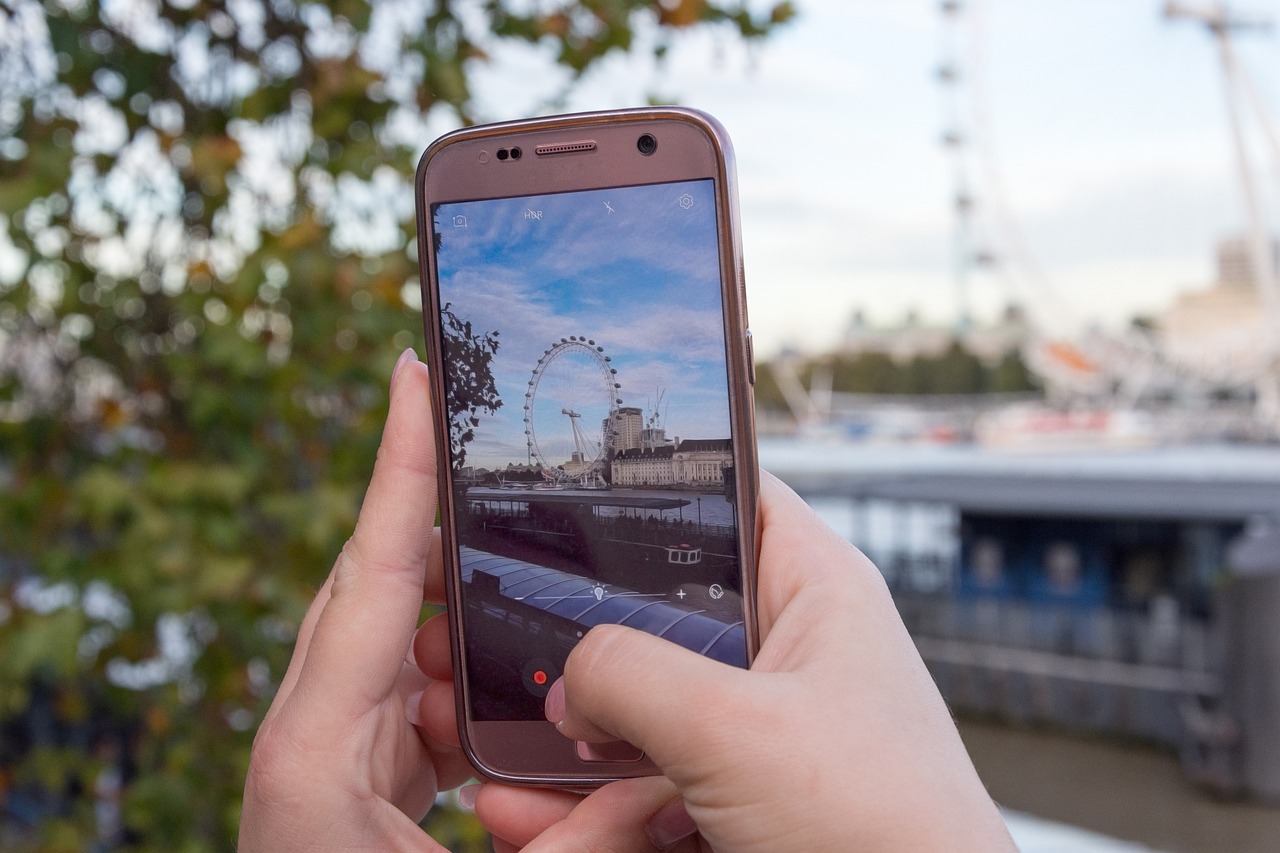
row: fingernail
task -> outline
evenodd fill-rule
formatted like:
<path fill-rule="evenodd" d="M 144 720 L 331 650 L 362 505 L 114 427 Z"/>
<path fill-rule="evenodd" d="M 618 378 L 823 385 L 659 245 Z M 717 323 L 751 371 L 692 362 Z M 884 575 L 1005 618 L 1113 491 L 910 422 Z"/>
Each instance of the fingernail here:
<path fill-rule="evenodd" d="M 406 362 L 410 360 L 416 360 L 416 354 L 411 346 L 404 350 L 399 357 L 393 370 L 393 375 L 390 384 L 390 388 L 393 394 L 398 376 Z"/>
<path fill-rule="evenodd" d="M 682 797 L 676 797 L 661 808 L 652 816 L 646 826 L 646 832 L 654 846 L 661 850 L 667 850 L 697 832 L 697 826 L 689 815 Z"/>
<path fill-rule="evenodd" d="M 476 800 L 483 785 L 478 783 L 474 783 L 462 786 L 458 789 L 456 797 L 459 807 L 467 811 L 474 811 Z"/>
<path fill-rule="evenodd" d="M 566 705 L 565 690 L 562 677 L 556 680 L 549 690 L 545 698 L 544 711 L 547 720 L 553 723 L 558 727 L 564 722 L 566 715 Z"/>
<path fill-rule="evenodd" d="M 425 691 L 416 691 L 406 699 L 404 712 L 407 721 L 416 726 L 422 726 L 421 711 L 421 702 Z"/>

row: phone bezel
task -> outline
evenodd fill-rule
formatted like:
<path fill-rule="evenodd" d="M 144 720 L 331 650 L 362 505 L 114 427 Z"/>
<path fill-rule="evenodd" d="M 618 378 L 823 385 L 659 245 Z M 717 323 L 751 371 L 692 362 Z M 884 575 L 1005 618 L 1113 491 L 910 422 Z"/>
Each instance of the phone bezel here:
<path fill-rule="evenodd" d="M 740 524 L 739 542 L 748 660 L 753 659 L 759 642 L 755 614 L 755 570 L 759 541 L 752 357 L 748 330 L 733 151 L 724 129 L 712 117 L 695 110 L 669 107 L 584 113 L 465 128 L 440 137 L 422 154 L 415 181 L 419 254 L 428 364 L 444 363 L 437 320 L 440 310 L 433 244 L 432 208 L 435 204 L 712 178 L 715 196 L 730 411 Z M 461 632 L 462 594 L 457 557 L 457 537 L 451 464 L 446 459 L 439 471 L 441 521 L 459 730 L 464 752 L 481 775 L 507 783 L 590 788 L 616 779 L 655 774 L 656 768 L 646 759 L 636 762 L 584 762 L 576 756 L 573 742 L 560 734 L 551 723 L 539 721 L 474 721 L 468 713 L 466 651 Z M 537 146 L 564 145 L 585 140 L 596 143 L 591 150 L 537 156 Z M 434 423 L 438 447 L 449 448 L 447 419 L 438 411 Z M 647 132 L 658 138 L 658 149 L 648 154 L 637 151 L 636 138 Z M 524 155 L 518 160 L 497 161 L 497 146 L 521 146 Z M 435 400 L 445 400 L 444 371 L 431 371 Z"/>

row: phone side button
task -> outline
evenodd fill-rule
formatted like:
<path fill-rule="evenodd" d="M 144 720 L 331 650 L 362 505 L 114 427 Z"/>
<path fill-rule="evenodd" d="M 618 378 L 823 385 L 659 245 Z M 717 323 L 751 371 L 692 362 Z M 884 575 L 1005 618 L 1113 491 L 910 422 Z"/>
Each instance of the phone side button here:
<path fill-rule="evenodd" d="M 607 762 L 632 762 L 639 761 L 644 755 L 642 750 L 624 741 L 616 741 L 601 743 L 592 743 L 581 741 L 575 741 L 576 753 L 579 760 L 590 763 Z"/>
<path fill-rule="evenodd" d="M 750 329 L 745 330 L 746 350 L 746 357 L 748 369 L 748 376 L 750 384 L 754 387 L 756 380 L 756 374 L 754 360 L 754 352 L 753 337 Z"/>

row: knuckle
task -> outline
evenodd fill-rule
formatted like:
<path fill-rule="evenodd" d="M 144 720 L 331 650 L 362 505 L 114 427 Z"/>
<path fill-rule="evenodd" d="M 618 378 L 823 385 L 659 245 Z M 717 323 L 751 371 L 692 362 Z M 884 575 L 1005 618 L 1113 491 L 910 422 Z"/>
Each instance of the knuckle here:
<path fill-rule="evenodd" d="M 571 681 L 585 673 L 608 671 L 609 667 L 619 664 L 627 657 L 626 647 L 634 634 L 634 630 L 623 626 L 611 624 L 602 624 L 592 628 L 569 655 L 565 665 L 565 676 L 567 681 Z"/>
<path fill-rule="evenodd" d="M 246 790 L 253 792 L 255 799 L 264 803 L 271 803 L 287 798 L 294 786 L 291 782 L 295 776 L 298 761 L 295 746 L 290 738 L 283 736 L 279 728 L 269 720 L 263 724 L 255 736 L 251 749 L 249 765 L 246 776 Z"/>

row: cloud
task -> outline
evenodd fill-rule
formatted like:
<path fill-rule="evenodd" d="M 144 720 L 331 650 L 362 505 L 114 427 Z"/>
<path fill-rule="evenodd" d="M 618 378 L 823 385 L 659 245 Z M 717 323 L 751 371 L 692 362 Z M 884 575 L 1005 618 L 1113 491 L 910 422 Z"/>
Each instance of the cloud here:
<path fill-rule="evenodd" d="M 679 187 L 665 186 L 443 207 L 437 216 L 450 223 L 456 211 L 465 211 L 467 228 L 446 229 L 439 256 L 442 298 L 481 332 L 498 331 L 501 343 L 493 361 L 494 378 L 505 404 L 495 415 L 483 417 L 471 455 L 475 464 L 495 464 L 525 457 L 524 397 L 536 365 L 562 339 L 577 334 L 591 339 L 610 359 L 624 404 L 636 405 L 665 388 L 674 426 L 687 436 L 724 437 L 728 432 L 724 339 L 714 212 L 707 185 Z M 582 356 L 559 355 L 541 376 L 534 407 L 535 431 L 568 433 L 567 409 L 581 413 L 580 425 L 595 434 L 612 398 L 608 388 L 580 394 L 575 382 L 594 388 L 597 368 Z M 681 192 L 692 193 L 693 207 L 676 204 Z M 573 448 L 568 442 L 553 452 L 564 455 Z"/>

